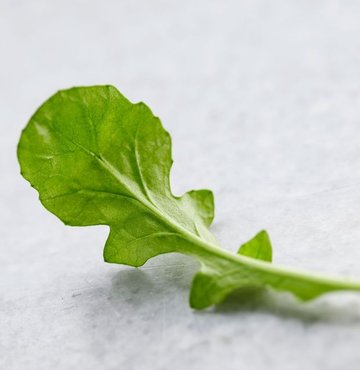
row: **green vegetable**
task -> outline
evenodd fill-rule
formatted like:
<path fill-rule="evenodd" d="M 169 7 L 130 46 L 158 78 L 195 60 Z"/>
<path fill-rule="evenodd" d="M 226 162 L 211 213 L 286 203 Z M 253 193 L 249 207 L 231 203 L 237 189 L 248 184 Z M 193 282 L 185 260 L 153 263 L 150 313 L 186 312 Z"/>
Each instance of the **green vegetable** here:
<path fill-rule="evenodd" d="M 270 287 L 277 290 L 290 292 L 306 301 L 333 290 L 360 290 L 360 283 L 334 279 L 300 272 L 271 265 L 272 249 L 268 235 L 264 230 L 241 247 L 236 255 L 220 248 L 215 238 L 208 229 L 214 217 L 214 200 L 212 192 L 208 190 L 189 191 L 180 197 L 174 196 L 170 191 L 169 174 L 172 163 L 171 152 L 171 138 L 163 128 L 161 123 L 144 103 L 132 104 L 112 86 L 95 86 L 74 88 L 56 93 L 39 108 L 23 131 L 18 147 L 18 156 L 22 174 L 39 193 L 42 204 L 66 224 L 73 226 L 109 225 L 110 231 L 104 250 L 104 258 L 107 262 L 139 266 L 143 265 L 148 259 L 163 253 L 176 252 L 196 257 L 202 266 L 195 276 L 191 288 L 190 303 L 193 308 L 202 309 L 221 302 L 230 292 L 243 287 Z"/>

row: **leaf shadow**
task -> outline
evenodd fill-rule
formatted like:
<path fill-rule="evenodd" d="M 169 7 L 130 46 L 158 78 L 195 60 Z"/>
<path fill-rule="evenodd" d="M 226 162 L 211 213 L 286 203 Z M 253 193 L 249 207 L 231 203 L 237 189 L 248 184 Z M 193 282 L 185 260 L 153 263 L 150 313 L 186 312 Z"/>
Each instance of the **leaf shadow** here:
<path fill-rule="evenodd" d="M 253 288 L 244 288 L 236 291 L 228 296 L 224 302 L 214 307 L 211 313 L 217 315 L 224 315 L 233 316 L 254 313 L 269 314 L 276 317 L 296 319 L 305 323 L 324 323 L 344 325 L 360 324 L 360 297 L 352 293 L 333 293 L 308 302 L 304 302 L 300 301 L 288 293 L 282 293 L 263 288 L 251 289 Z"/>
<path fill-rule="evenodd" d="M 111 281 L 110 298 L 119 304 L 123 303 L 132 304 L 136 307 L 143 306 L 154 306 L 160 301 L 174 300 L 180 302 L 181 299 L 187 297 L 191 279 L 198 267 L 198 264 L 191 261 L 188 257 L 171 255 L 171 257 L 167 256 L 166 260 L 167 264 L 156 261 L 141 268 L 133 268 L 131 267 L 123 269 L 117 272 L 112 276 Z"/>

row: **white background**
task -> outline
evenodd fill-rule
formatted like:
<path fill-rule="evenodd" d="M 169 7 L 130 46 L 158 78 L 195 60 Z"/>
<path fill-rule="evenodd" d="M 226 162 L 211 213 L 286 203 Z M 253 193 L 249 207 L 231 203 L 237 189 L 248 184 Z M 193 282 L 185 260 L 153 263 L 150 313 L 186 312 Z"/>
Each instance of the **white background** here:
<path fill-rule="evenodd" d="M 144 100 L 161 119 L 172 135 L 174 164 L 171 181 L 174 193 L 179 194 L 192 188 L 211 187 L 216 196 L 216 217 L 213 230 L 225 248 L 233 251 L 262 228 L 268 229 L 273 242 L 275 263 L 346 276 L 360 277 L 360 3 L 356 1 L 211 1 L 132 0 L 126 1 L 40 1 L 0 0 L 0 368 L 5 370 L 30 369 L 124 369 L 128 370 L 177 369 L 195 370 L 270 369 L 358 369 L 360 360 L 360 294 L 333 294 L 307 304 L 300 304 L 288 295 L 269 292 L 248 297 L 235 295 L 219 307 L 202 312 L 193 312 L 187 304 L 191 279 L 197 268 L 196 262 L 178 255 L 157 257 L 140 269 L 106 264 L 102 261 L 102 250 L 108 231 L 105 227 L 68 228 L 41 206 L 36 193 L 20 175 L 16 157 L 16 146 L 21 130 L 37 107 L 56 90 L 76 85 L 113 84 L 132 101 Z"/>

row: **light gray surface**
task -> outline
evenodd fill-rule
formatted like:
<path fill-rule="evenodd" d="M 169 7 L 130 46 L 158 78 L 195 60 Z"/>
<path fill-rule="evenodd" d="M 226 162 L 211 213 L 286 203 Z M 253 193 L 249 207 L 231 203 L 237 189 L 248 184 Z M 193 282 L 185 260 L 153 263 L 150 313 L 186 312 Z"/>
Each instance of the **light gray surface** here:
<path fill-rule="evenodd" d="M 360 3 L 356 1 L 101 1 L 0 1 L 0 125 L 0 218 L 1 240 L 0 269 L 0 369 L 45 369 L 185 369 L 189 370 L 216 369 L 308 369 L 359 369 L 360 296 L 355 294 L 334 294 L 305 305 L 299 304 L 285 294 L 266 293 L 251 297 L 235 296 L 217 309 L 196 313 L 189 308 L 187 300 L 191 278 L 198 265 L 190 259 L 175 255 L 158 257 L 139 270 L 102 263 L 102 248 L 108 232 L 105 228 L 67 228 L 39 204 L 36 194 L 19 175 L 15 149 L 20 131 L 37 106 L 58 89 L 78 85 L 112 83 L 133 101 L 144 100 L 162 120 L 174 139 L 172 185 L 177 195 L 192 188 L 208 187 L 214 190 L 216 198 L 216 219 L 213 229 L 225 248 L 233 250 L 263 227 L 269 231 L 273 241 L 276 263 L 360 278 Z"/>

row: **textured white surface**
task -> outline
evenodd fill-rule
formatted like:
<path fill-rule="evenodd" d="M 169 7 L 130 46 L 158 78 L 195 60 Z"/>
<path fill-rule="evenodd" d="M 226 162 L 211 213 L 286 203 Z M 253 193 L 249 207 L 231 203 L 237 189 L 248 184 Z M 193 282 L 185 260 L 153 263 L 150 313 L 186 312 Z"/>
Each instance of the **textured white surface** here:
<path fill-rule="evenodd" d="M 235 296 L 219 307 L 205 312 L 192 312 L 187 301 L 189 286 L 197 263 L 182 256 L 172 255 L 156 258 L 139 270 L 102 263 L 102 248 L 108 231 L 104 228 L 67 228 L 39 204 L 36 194 L 19 175 L 15 150 L 20 131 L 37 106 L 58 89 L 78 85 L 112 83 L 133 101 L 144 100 L 161 119 L 173 136 L 175 162 L 172 174 L 172 187 L 177 194 L 193 188 L 208 187 L 214 190 L 216 198 L 216 219 L 213 229 L 224 246 L 232 250 L 263 227 L 270 231 L 275 251 L 275 262 L 324 272 L 360 277 L 360 3 L 356 1 L 159 1 L 32 1 L 0 0 L 0 126 L 0 223 L 1 235 L 0 272 L 0 368 L 5 370 L 86 369 L 185 369 L 189 370 L 216 369 L 308 369 L 359 369 L 360 296 L 355 294 L 334 294 L 305 305 L 299 304 L 285 294 L 266 293 L 251 297 Z"/>

